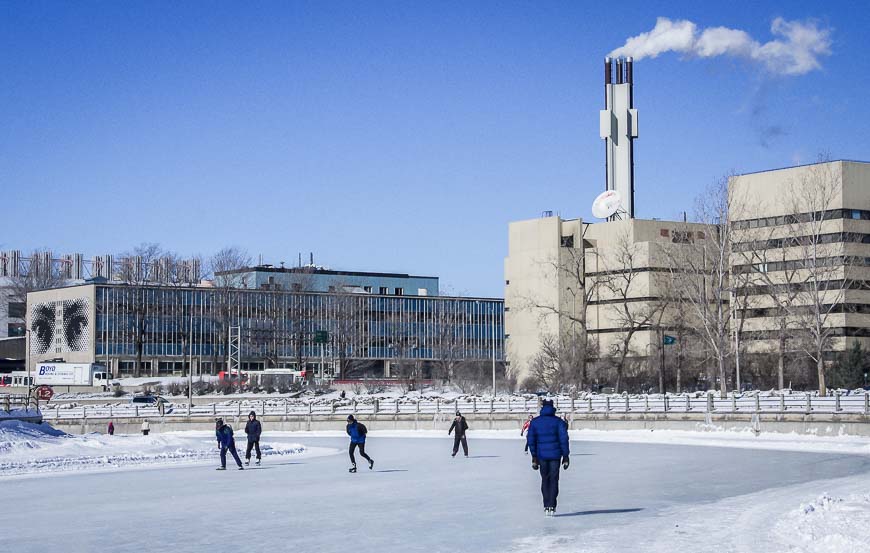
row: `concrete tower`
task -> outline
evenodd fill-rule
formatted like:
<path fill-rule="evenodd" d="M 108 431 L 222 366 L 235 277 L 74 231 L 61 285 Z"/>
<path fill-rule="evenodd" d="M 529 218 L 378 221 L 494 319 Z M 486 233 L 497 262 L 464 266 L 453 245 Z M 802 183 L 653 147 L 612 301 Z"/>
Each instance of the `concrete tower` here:
<path fill-rule="evenodd" d="M 614 190 L 621 196 L 623 215 L 634 219 L 634 182 L 633 139 L 638 136 L 637 110 L 633 108 L 633 58 L 617 58 L 615 61 L 608 57 L 605 61 L 605 109 L 600 111 L 600 137 L 605 140 L 606 152 L 606 190 Z M 616 215 L 611 220 L 620 216 Z"/>

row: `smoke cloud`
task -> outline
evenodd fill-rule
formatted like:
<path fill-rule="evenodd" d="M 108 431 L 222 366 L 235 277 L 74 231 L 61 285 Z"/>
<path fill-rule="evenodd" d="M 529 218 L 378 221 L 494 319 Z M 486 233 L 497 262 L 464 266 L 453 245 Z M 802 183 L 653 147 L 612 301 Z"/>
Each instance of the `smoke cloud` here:
<path fill-rule="evenodd" d="M 659 17 L 653 30 L 628 38 L 625 45 L 609 53 L 611 57 L 629 56 L 639 59 L 649 57 L 654 58 L 666 52 L 673 52 L 704 58 L 720 56 L 728 56 L 747 59 L 760 64 L 770 73 L 782 75 L 801 75 L 821 68 L 820 57 L 831 55 L 831 28 L 822 27 L 815 21 L 789 21 L 782 18 L 774 19 L 770 28 L 774 39 L 764 43 L 755 40 L 745 31 L 723 27 L 698 28 L 696 24 L 687 20 L 673 20 L 663 17 Z"/>

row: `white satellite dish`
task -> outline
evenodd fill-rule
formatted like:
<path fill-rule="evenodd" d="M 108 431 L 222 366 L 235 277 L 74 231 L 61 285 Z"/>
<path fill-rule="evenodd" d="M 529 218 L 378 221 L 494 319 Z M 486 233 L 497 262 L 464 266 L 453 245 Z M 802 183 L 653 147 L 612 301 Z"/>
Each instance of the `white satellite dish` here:
<path fill-rule="evenodd" d="M 619 193 L 614 190 L 607 190 L 596 197 L 592 205 L 592 213 L 597 218 L 606 219 L 618 213 L 621 207 L 621 197 Z"/>

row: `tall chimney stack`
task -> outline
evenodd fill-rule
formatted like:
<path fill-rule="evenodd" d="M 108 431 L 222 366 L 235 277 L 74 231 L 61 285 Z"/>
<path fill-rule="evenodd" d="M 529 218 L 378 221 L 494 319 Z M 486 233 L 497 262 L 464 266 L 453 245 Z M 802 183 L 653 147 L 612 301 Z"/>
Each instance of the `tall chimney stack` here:
<path fill-rule="evenodd" d="M 605 109 L 600 111 L 600 137 L 605 140 L 606 158 L 606 190 L 615 190 L 621 198 L 621 208 L 611 219 L 618 218 L 622 215 L 632 219 L 635 213 L 634 198 L 634 177 L 633 140 L 638 137 L 638 124 L 637 111 L 633 105 L 633 60 L 629 58 L 616 60 L 616 78 L 614 83 L 609 69 L 613 64 L 609 57 L 605 59 Z"/>

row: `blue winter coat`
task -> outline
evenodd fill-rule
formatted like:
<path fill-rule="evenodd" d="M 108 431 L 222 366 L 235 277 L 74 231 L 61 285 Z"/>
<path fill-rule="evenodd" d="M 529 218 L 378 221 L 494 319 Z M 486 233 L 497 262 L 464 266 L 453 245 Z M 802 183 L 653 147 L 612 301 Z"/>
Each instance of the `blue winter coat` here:
<path fill-rule="evenodd" d="M 351 443 L 360 444 L 364 444 L 367 436 L 359 431 L 358 421 L 355 421 L 347 425 L 346 431 L 350 438 Z"/>
<path fill-rule="evenodd" d="M 555 416 L 555 407 L 546 404 L 540 411 L 540 416 L 532 419 L 527 435 L 527 443 L 531 455 L 539 460 L 556 460 L 570 455 L 568 433 L 567 426 L 564 421 Z"/>
<path fill-rule="evenodd" d="M 221 447 L 229 448 L 234 446 L 233 430 L 230 426 L 225 424 L 222 428 L 216 430 L 216 437 Z"/>

